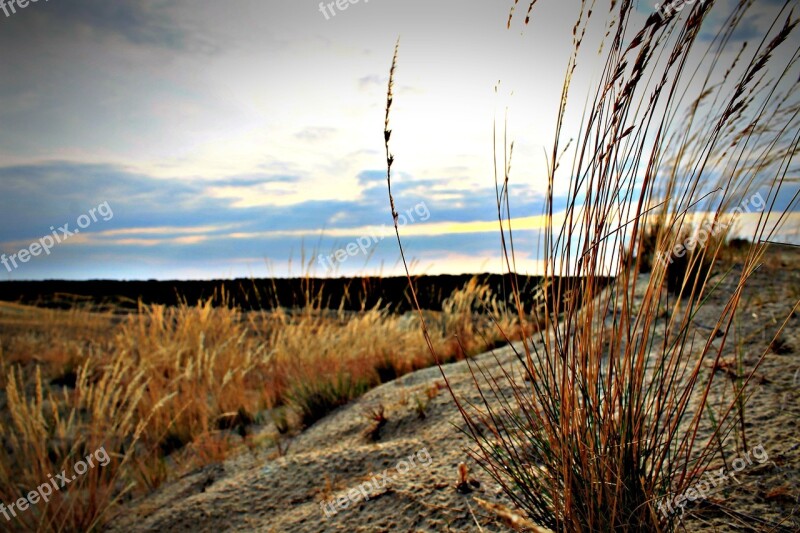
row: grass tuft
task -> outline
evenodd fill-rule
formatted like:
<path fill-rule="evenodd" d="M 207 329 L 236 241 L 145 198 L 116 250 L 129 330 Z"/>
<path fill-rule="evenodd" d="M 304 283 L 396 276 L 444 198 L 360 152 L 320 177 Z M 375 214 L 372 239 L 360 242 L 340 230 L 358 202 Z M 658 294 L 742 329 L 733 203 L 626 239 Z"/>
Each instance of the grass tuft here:
<path fill-rule="evenodd" d="M 727 66 L 720 59 L 723 47 L 751 16 L 752 1 L 725 3 L 708 0 L 687 5 L 665 17 L 655 14 L 639 24 L 634 2 L 609 2 L 608 9 L 596 9 L 595 3 L 581 2 L 573 29 L 574 49 L 569 56 L 547 171 L 546 223 L 538 255 L 544 260 L 543 304 L 534 321 L 543 327 L 524 338 L 513 363 L 497 362 L 500 372 L 470 361 L 479 402 L 457 397 L 439 368 L 464 421 L 464 433 L 472 440 L 474 458 L 530 520 L 553 531 L 674 531 L 683 518 L 668 503 L 698 482 L 716 458 L 724 460 L 731 447 L 746 441 L 729 438 L 744 424 L 744 403 L 770 345 L 752 362 L 738 359 L 733 396 L 721 406 L 709 404 L 709 394 L 721 386 L 707 367 L 718 368 L 748 277 L 760 266 L 767 240 L 787 210 L 772 209 L 789 182 L 788 173 L 800 145 L 800 94 L 796 90 L 798 75 L 797 17 L 787 1 L 755 47 L 745 49 Z M 767 196 L 740 264 L 721 269 L 717 262 L 737 207 L 758 192 Z M 578 131 L 567 132 L 571 82 L 584 50 L 601 51 L 602 75 L 589 95 Z M 506 270 L 513 275 L 515 254 L 508 195 L 509 168 L 504 165 L 498 185 L 497 206 Z M 384 135 L 391 211 L 395 214 L 389 122 L 398 57 L 396 50 L 390 71 Z M 698 330 L 691 325 L 710 295 L 722 290 L 727 301 L 708 329 Z M 692 214 L 700 212 L 710 216 L 713 228 L 726 227 L 713 238 L 694 238 Z M 608 14 L 601 42 L 584 43 L 591 18 Z M 726 20 L 716 37 L 707 40 L 706 29 L 715 20 Z M 559 172 L 562 153 L 572 151 L 573 167 Z M 435 352 L 433 329 L 422 325 L 430 351 Z M 523 315 L 527 306 L 514 286 L 518 312 Z M 669 267 L 654 258 L 677 255 Z"/>

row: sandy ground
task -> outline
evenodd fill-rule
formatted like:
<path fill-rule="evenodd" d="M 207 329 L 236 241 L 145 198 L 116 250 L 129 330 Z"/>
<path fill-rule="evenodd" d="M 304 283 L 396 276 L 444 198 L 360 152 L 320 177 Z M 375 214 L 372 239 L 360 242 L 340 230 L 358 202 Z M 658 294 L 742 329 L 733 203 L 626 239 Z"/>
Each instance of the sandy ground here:
<path fill-rule="evenodd" d="M 282 454 L 273 449 L 246 450 L 223 464 L 206 467 L 165 486 L 152 495 L 129 506 L 111 525 L 111 531 L 305 531 L 509 531 L 511 518 L 481 502 L 495 502 L 508 506 L 498 486 L 468 458 L 465 448 L 471 443 L 457 428 L 463 424 L 436 367 L 412 373 L 373 390 L 284 443 Z M 798 504 L 800 477 L 800 406 L 798 388 L 800 381 L 800 315 L 795 312 L 780 340 L 761 365 L 751 401 L 745 412 L 745 428 L 749 450 L 760 444 L 769 459 L 749 464 L 704 501 L 689 507 L 684 526 L 686 531 L 800 531 Z M 746 310 L 736 325 L 736 343 L 731 336 L 723 352 L 731 361 L 738 348 L 749 365 L 755 362 L 800 295 L 800 249 L 772 254 L 749 282 L 743 302 Z M 730 292 L 730 283 L 723 282 L 694 320 L 692 334 L 703 341 Z M 466 362 L 443 367 L 458 397 L 477 399 Z M 383 404 L 387 420 L 374 443 L 363 434 L 371 424 L 364 412 Z M 458 464 L 463 461 L 469 466 L 469 477 L 475 481 L 472 492 L 463 494 L 456 490 Z M 731 378 L 722 368 L 715 395 L 731 394 Z M 494 351 L 500 361 L 513 361 L 509 347 Z M 490 354 L 476 358 L 490 368 L 496 364 Z M 424 419 L 418 414 L 419 404 L 424 404 Z M 735 266 L 728 281 L 738 276 Z"/>

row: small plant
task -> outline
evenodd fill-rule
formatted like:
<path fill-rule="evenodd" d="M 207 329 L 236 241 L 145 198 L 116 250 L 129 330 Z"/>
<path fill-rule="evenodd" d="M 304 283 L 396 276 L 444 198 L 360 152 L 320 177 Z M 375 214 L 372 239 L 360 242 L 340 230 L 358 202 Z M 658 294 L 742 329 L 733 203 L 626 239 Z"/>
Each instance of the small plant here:
<path fill-rule="evenodd" d="M 369 440 L 374 442 L 379 440 L 381 430 L 388 421 L 385 415 L 385 410 L 383 404 L 378 404 L 378 405 L 369 409 L 364 413 L 369 423 L 367 427 L 364 431 L 364 436 Z"/>
<path fill-rule="evenodd" d="M 793 347 L 786 339 L 783 335 L 780 335 L 771 342 L 769 347 L 771 351 L 777 355 L 784 355 L 789 354 L 793 352 Z"/>
<path fill-rule="evenodd" d="M 289 420 L 287 414 L 287 409 L 279 407 L 270 410 L 270 417 L 276 429 L 280 435 L 288 434 L 290 427 Z"/>
<path fill-rule="evenodd" d="M 446 388 L 442 382 L 436 382 L 433 383 L 433 384 L 426 388 L 425 393 L 429 401 L 434 399 L 439 395 L 440 391 Z"/>
<path fill-rule="evenodd" d="M 418 395 L 414 397 L 415 402 L 413 408 L 414 411 L 419 419 L 422 420 L 426 419 L 427 415 L 426 411 L 429 403 L 429 400 L 423 398 Z"/>
<path fill-rule="evenodd" d="M 467 494 L 473 492 L 473 490 L 480 487 L 480 483 L 476 480 L 469 478 L 468 465 L 464 462 L 460 462 L 458 465 L 458 483 L 455 485 L 456 491 L 462 494 Z"/>
<path fill-rule="evenodd" d="M 398 401 L 399 405 L 404 406 L 404 407 L 408 405 L 409 401 L 409 396 L 407 388 L 403 388 L 400 392 Z"/>

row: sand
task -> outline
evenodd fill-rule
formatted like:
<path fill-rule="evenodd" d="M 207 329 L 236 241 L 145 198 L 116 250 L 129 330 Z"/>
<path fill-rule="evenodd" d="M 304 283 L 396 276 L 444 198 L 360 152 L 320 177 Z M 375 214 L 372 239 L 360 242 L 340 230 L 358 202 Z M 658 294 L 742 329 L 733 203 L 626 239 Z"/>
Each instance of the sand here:
<path fill-rule="evenodd" d="M 111 531 L 274 531 L 278 532 L 367 531 L 486 531 L 533 530 L 532 525 L 513 513 L 499 486 L 466 455 L 469 440 L 457 428 L 464 426 L 437 367 L 412 373 L 374 389 L 284 443 L 281 454 L 274 447 L 247 449 L 222 464 L 205 467 L 164 486 L 145 499 L 131 503 L 110 525 Z M 702 502 L 690 505 L 685 524 L 686 531 L 769 531 L 768 523 L 782 523 L 778 531 L 800 531 L 798 504 L 800 476 L 800 408 L 798 388 L 800 381 L 800 316 L 795 312 L 781 338 L 758 371 L 759 378 L 745 415 L 748 449 L 760 444 L 769 459 L 752 462 Z M 737 326 L 746 363 L 754 364 L 774 331 L 791 311 L 800 290 L 800 249 L 771 254 L 750 280 L 743 301 L 747 312 Z M 724 283 L 694 320 L 691 334 L 705 340 L 731 289 Z M 454 392 L 461 398 L 477 398 L 466 361 L 443 366 Z M 387 420 L 374 442 L 363 434 L 372 425 L 365 412 L 383 404 Z M 495 358 L 507 365 L 514 361 L 510 347 L 475 358 L 490 369 L 496 368 Z M 471 492 L 457 491 L 458 464 L 467 464 Z M 717 386 L 731 388 L 729 376 L 721 368 Z M 735 357 L 732 336 L 723 351 L 727 359 Z M 418 413 L 418 400 L 425 405 L 423 419 Z M 265 427 L 257 430 L 267 434 L 275 428 Z"/>

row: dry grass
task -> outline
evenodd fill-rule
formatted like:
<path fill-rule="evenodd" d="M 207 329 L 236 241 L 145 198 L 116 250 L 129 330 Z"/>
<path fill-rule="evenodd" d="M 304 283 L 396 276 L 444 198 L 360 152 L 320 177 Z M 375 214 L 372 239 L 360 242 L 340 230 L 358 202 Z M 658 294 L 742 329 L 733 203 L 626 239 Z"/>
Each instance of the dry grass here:
<path fill-rule="evenodd" d="M 568 60 L 554 143 L 548 160 L 546 212 L 550 215 L 539 253 L 545 262 L 545 313 L 540 318 L 545 327 L 517 353 L 518 365 L 497 375 L 470 364 L 481 401 L 473 404 L 452 394 L 474 446 L 473 456 L 534 523 L 556 531 L 674 531 L 682 515 L 661 511 L 661 504 L 692 487 L 720 454 L 747 452 L 729 448 L 744 440 L 728 438 L 744 425 L 746 396 L 771 342 L 750 365 L 738 359 L 734 391 L 723 406 L 710 407 L 708 400 L 717 373 L 704 371 L 719 366 L 747 278 L 759 265 L 768 239 L 782 213 L 773 202 L 787 188 L 800 137 L 796 19 L 787 1 L 766 34 L 737 56 L 734 65 L 722 65 L 721 50 L 753 14 L 751 1 L 726 3 L 709 0 L 685 5 L 680 16 L 652 16 L 635 28 L 635 2 L 582 2 L 573 31 L 574 49 Z M 689 334 L 691 321 L 717 286 L 711 279 L 726 233 L 686 253 L 679 266 L 668 269 L 650 258 L 672 249 L 691 233 L 689 212 L 696 208 L 712 213 L 715 224 L 756 190 L 766 193 L 766 207 L 742 256 L 743 268 L 721 313 L 703 335 Z M 571 110 L 570 85 L 583 49 L 601 52 L 602 77 L 590 91 L 579 131 L 564 131 L 566 113 Z M 508 195 L 509 168 L 504 167 L 498 183 L 498 212 L 508 272 L 515 272 Z M 390 205 L 394 214 L 390 117 L 398 54 L 396 48 L 390 72 L 384 133 Z M 603 42 L 583 43 L 591 18 L 608 14 Z M 700 37 L 713 15 L 726 21 L 711 44 Z M 577 288 L 583 302 L 567 298 L 564 276 L 581 275 Z M 576 139 L 572 168 L 559 170 L 559 161 L 569 145 L 564 139 Z M 566 204 L 563 226 L 554 226 L 554 205 Z M 563 182 L 569 183 L 567 199 L 554 197 Z M 609 288 L 600 281 L 607 273 L 617 275 Z M 642 269 L 651 273 L 644 281 L 637 276 Z"/>
<path fill-rule="evenodd" d="M 210 301 L 176 307 L 141 305 L 138 312 L 123 317 L 83 310 L 53 311 L 3 304 L 0 313 L 0 363 L 5 417 L 0 422 L 0 500 L 9 504 L 94 450 L 103 445 L 113 459 L 107 467 L 93 469 L 60 491 L 48 504 L 41 502 L 18 515 L 15 525 L 30 531 L 85 530 L 97 527 L 112 516 L 119 500 L 143 494 L 191 468 L 223 460 L 233 447 L 249 442 L 254 423 L 274 425 L 274 441 L 280 449 L 281 433 L 297 431 L 385 380 L 434 363 L 414 321 L 376 308 L 357 313 L 327 311 L 312 301 L 302 309 L 247 312 L 225 306 L 213 307 Z M 436 347 L 454 361 L 501 340 L 489 327 L 493 319 L 513 328 L 516 319 L 502 308 L 486 288 L 472 282 L 445 301 L 443 313 L 430 313 L 441 325 Z M 381 419 L 376 413 L 376 439 Z M 462 345 L 451 338 L 457 334 Z"/>

